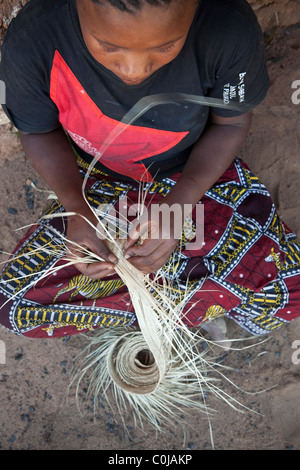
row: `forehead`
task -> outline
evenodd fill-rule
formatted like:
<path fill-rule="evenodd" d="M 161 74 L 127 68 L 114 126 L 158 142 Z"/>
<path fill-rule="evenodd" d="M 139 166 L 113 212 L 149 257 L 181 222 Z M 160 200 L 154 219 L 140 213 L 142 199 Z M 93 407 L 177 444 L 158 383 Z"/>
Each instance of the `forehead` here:
<path fill-rule="evenodd" d="M 81 24 L 90 34 L 101 40 L 107 41 L 125 47 L 135 46 L 146 44 L 150 47 L 154 47 L 179 37 L 186 34 L 193 19 L 196 10 L 197 0 L 175 0 L 168 4 L 163 4 L 160 6 L 154 6 L 145 2 L 141 9 L 136 10 L 132 13 L 126 11 L 122 11 L 115 7 L 105 0 L 100 4 L 95 3 L 91 0 L 82 0 L 77 2 L 78 13 Z"/>

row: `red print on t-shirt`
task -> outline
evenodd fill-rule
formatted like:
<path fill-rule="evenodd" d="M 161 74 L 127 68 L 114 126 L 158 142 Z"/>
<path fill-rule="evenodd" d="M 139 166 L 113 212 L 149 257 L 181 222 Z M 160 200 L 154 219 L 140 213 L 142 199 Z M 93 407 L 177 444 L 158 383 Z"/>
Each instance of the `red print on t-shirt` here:
<path fill-rule="evenodd" d="M 59 121 L 79 147 L 94 157 L 101 158 L 101 163 L 117 173 L 142 181 L 151 181 L 152 177 L 144 164 L 136 162 L 164 152 L 176 146 L 189 132 L 175 132 L 124 124 L 105 115 L 101 111 L 89 96 L 61 56 L 56 50 L 53 62 L 51 77 L 50 95 L 59 110 Z"/>

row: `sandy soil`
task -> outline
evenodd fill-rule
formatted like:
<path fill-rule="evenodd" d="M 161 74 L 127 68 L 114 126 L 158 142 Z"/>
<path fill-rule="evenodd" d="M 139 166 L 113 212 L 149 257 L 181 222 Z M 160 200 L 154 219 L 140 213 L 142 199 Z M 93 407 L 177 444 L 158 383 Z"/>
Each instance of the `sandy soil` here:
<path fill-rule="evenodd" d="M 26 449 L 53 450 L 57 449 L 104 450 L 125 449 L 133 451 L 144 450 L 187 450 L 210 449 L 209 429 L 205 417 L 182 411 L 185 418 L 185 436 L 178 423 L 166 427 L 164 433 L 158 436 L 146 423 L 144 430 L 134 428 L 131 417 L 128 417 L 126 433 L 107 405 L 103 407 L 94 422 L 91 403 L 85 399 L 85 388 L 80 391 L 80 399 L 83 415 L 77 411 L 73 389 L 66 404 L 65 393 L 70 380 L 69 373 L 73 359 L 85 344 L 85 340 L 81 335 L 67 340 L 32 340 L 18 337 L 0 328 L 0 340 L 4 343 L 6 351 L 5 364 L 0 364 L 0 449 Z M 300 449 L 300 394 L 299 390 L 300 364 L 292 362 L 292 354 L 299 362 L 300 356 L 292 346 L 295 340 L 300 340 L 300 319 L 271 334 L 265 343 L 255 345 L 249 349 L 232 350 L 225 354 L 220 349 L 216 351 L 222 358 L 224 365 L 233 368 L 225 374 L 241 389 L 232 388 L 225 380 L 222 387 L 247 407 L 242 414 L 209 396 L 207 401 L 218 411 L 212 421 L 215 449 L 234 449 L 269 450 Z M 299 0 L 251 1 L 265 32 L 268 65 L 272 86 L 265 101 L 254 113 L 252 130 L 240 154 L 268 187 L 284 220 L 300 237 L 300 144 L 300 105 L 292 102 L 292 83 L 300 78 L 300 21 Z M 45 185 L 31 168 L 20 146 L 18 136 L 0 113 L 0 169 L 1 173 L 0 228 L 0 262 L 6 259 L 5 252 L 10 252 L 21 235 L 16 229 L 35 221 L 45 204 L 45 195 L 31 190 L 30 182 L 34 180 L 40 189 Z M 0 1 L 0 30 L 2 34 L 15 10 L 26 1 Z M 229 336 L 241 338 L 247 336 L 234 325 L 229 324 Z"/>

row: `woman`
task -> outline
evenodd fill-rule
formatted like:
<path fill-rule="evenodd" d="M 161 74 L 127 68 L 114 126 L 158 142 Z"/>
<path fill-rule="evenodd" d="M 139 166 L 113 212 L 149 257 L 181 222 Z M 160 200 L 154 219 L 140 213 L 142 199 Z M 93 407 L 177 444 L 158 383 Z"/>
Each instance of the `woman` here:
<path fill-rule="evenodd" d="M 124 254 L 137 269 L 150 274 L 171 264 L 175 268 L 165 271 L 175 284 L 174 292 L 183 292 L 187 281 L 194 294 L 187 301 L 185 316 L 187 324 L 197 325 L 210 319 L 225 315 L 235 320 L 251 334 L 263 334 L 295 318 L 300 306 L 299 280 L 300 273 L 298 240 L 281 223 L 266 189 L 244 164 L 235 158 L 249 131 L 251 120 L 251 110 L 263 100 L 268 88 L 263 38 L 255 16 L 247 3 L 239 0 L 91 0 L 31 0 L 11 24 L 4 41 L 0 77 L 7 86 L 6 112 L 19 131 L 23 147 L 33 166 L 59 198 L 48 210 L 48 215 L 64 211 L 77 214 L 68 217 L 66 235 L 70 248 L 85 246 L 104 260 L 89 264 L 82 262 L 59 269 L 46 278 L 40 277 L 44 269 L 65 264 L 58 249 L 64 244 L 58 233 L 65 233 L 64 219 L 54 217 L 33 228 L 20 243 L 15 254 L 2 273 L 0 322 L 17 333 L 32 337 L 63 336 L 104 326 L 131 324 L 136 321 L 126 288 L 114 272 L 116 258 L 88 221 L 98 224 L 82 193 L 82 178 L 90 163 L 97 159 L 85 188 L 90 202 L 96 208 L 103 204 L 113 205 L 118 212 L 125 197 L 132 205 L 138 201 L 140 181 L 147 189 L 147 218 L 128 235 Z M 167 207 L 193 208 L 194 224 L 196 207 L 204 205 L 204 242 L 191 250 L 183 240 L 180 249 L 174 232 L 179 220 L 170 219 L 171 235 L 165 237 L 162 220 L 154 216 L 151 208 L 162 203 Z M 146 97 L 153 103 L 131 123 L 122 124 L 123 117 Z M 119 127 L 122 131 L 110 142 L 109 136 Z M 194 96 L 207 98 L 207 103 L 195 102 Z M 49 243 L 54 245 L 51 254 L 45 247 Z M 143 243 L 137 243 L 141 235 L 145 235 Z M 182 230 L 185 217 L 179 221 Z"/>

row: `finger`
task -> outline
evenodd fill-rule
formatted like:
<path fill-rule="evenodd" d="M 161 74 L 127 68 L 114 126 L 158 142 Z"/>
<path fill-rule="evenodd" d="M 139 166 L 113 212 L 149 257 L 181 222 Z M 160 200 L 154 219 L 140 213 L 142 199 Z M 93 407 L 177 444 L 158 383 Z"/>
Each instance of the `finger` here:
<path fill-rule="evenodd" d="M 134 258 L 130 258 L 130 263 L 137 269 L 145 274 L 149 274 L 155 272 L 162 267 L 165 263 L 167 259 L 167 256 L 165 260 L 161 258 L 158 260 L 154 260 L 151 258 L 140 257 L 136 257 Z"/>
<path fill-rule="evenodd" d="M 147 219 L 142 217 L 142 218 L 134 220 L 131 227 L 129 232 L 127 241 L 125 245 L 125 249 L 129 248 L 129 247 L 134 245 L 137 241 L 143 237 L 146 239 L 149 228 L 149 222 L 147 217 Z"/>
<path fill-rule="evenodd" d="M 133 238 L 128 237 L 128 239 L 127 239 L 125 244 L 124 245 L 125 250 L 127 250 L 136 244 L 137 240 L 136 240 Z"/>
<path fill-rule="evenodd" d="M 151 244 L 150 241 L 144 241 L 144 243 L 140 244 L 131 246 L 125 250 L 124 255 L 126 259 L 133 257 L 138 257 L 151 255 L 157 248 L 157 243 L 155 244 Z"/>
<path fill-rule="evenodd" d="M 117 263 L 118 259 L 117 258 L 107 246 L 103 243 L 100 248 L 99 247 L 96 253 L 102 258 L 106 261 L 107 261 L 114 264 Z"/>
<path fill-rule="evenodd" d="M 172 251 L 171 247 L 161 246 L 157 248 L 151 253 L 145 256 L 137 256 L 129 258 L 129 262 L 135 267 L 141 271 L 145 273 L 150 273 L 156 271 L 162 267 L 167 261 Z"/>
<path fill-rule="evenodd" d="M 87 274 L 88 277 L 93 280 L 97 280 L 104 279 L 115 274 L 115 273 L 114 269 L 109 269 L 107 270 L 102 270 L 98 272 L 92 274 L 90 273 Z"/>
<path fill-rule="evenodd" d="M 82 263 L 77 263 L 75 266 L 81 273 L 85 275 L 94 280 L 99 279 L 101 279 L 109 275 L 114 273 L 114 265 L 110 263 L 100 262 L 102 263 L 88 263 L 90 264 Z"/>
<path fill-rule="evenodd" d="M 177 241 L 171 240 L 166 242 L 166 241 L 151 239 L 147 239 L 141 244 L 130 247 L 126 250 L 124 254 L 127 259 L 132 257 L 141 256 L 154 256 L 155 259 L 157 259 L 162 256 L 163 256 L 167 253 L 172 252 L 175 248 L 177 244 Z"/>
<path fill-rule="evenodd" d="M 76 254 L 77 257 L 81 257 L 84 258 L 84 256 L 89 254 L 94 254 L 102 260 L 115 264 L 118 261 L 117 258 L 105 244 L 104 242 L 99 243 L 99 245 L 88 241 L 86 242 L 85 242 L 80 245 L 82 249 L 78 248 L 72 249 L 72 252 Z"/>
<path fill-rule="evenodd" d="M 156 270 L 154 266 L 146 264 L 145 263 L 145 258 L 143 257 L 133 257 L 135 258 L 130 258 L 130 264 L 131 264 L 137 269 L 143 273 L 145 274 L 149 274 L 155 271 Z"/>

